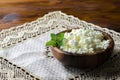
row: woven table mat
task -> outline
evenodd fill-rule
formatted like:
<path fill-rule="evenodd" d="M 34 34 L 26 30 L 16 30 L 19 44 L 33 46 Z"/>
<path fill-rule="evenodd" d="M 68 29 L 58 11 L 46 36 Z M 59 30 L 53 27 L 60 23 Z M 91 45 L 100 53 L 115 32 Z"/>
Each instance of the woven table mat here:
<path fill-rule="evenodd" d="M 79 19 L 71 15 L 68 15 L 59 11 L 55 11 L 47 14 L 41 18 L 39 18 L 36 20 L 19 26 L 4 30 L 0 32 L 0 55 L 5 56 L 5 57 L 21 67 L 23 67 L 31 72 L 36 75 L 40 77 L 44 80 L 120 80 L 120 60 L 119 62 L 120 56 L 120 33 L 110 30 L 106 28 L 102 28 L 98 26 Z M 54 58 L 50 51 L 48 47 L 45 46 L 45 44 L 49 39 L 50 41 L 50 33 L 57 33 L 64 30 L 68 29 L 77 28 L 82 28 L 80 27 L 88 28 L 92 28 L 103 31 L 111 35 L 114 40 L 115 44 L 115 46 L 113 54 L 108 61 L 107 61 L 102 65 L 94 69 L 90 70 L 83 70 L 85 71 L 78 69 L 65 66 L 67 67 L 65 67 L 58 61 Z"/>

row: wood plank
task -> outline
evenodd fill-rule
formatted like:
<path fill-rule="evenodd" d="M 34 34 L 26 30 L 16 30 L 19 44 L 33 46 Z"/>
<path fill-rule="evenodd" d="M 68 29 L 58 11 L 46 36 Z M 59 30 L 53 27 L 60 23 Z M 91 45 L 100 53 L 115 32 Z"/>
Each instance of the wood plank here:
<path fill-rule="evenodd" d="M 45 14 L 51 11 L 54 11 L 59 10 L 68 14 L 73 15 L 79 18 L 80 19 L 93 23 L 102 27 L 106 27 L 110 29 L 112 29 L 116 31 L 120 32 L 120 0 L 86 0 L 52 0 L 3 0 L 1 1 L 0 2 L 0 30 L 23 24 L 23 23 L 32 21 L 38 18 L 38 17 L 42 17 Z"/>

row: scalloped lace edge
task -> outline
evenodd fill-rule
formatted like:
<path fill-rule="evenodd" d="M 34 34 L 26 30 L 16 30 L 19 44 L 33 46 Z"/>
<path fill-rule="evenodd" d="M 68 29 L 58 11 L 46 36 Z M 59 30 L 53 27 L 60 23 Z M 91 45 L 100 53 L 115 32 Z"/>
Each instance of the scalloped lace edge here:
<path fill-rule="evenodd" d="M 0 49 L 3 49 L 8 48 L 18 43 L 20 43 L 31 38 L 38 36 L 51 30 L 56 28 L 60 28 L 59 29 L 63 27 L 64 28 L 72 28 L 85 27 L 94 28 L 104 31 L 108 33 L 113 37 L 115 37 L 116 40 L 120 40 L 120 33 L 117 32 L 113 30 L 110 30 L 106 28 L 102 28 L 98 26 L 91 23 L 89 23 L 85 21 L 79 19 L 71 15 L 66 15 L 68 14 L 63 13 L 60 11 L 53 11 L 55 12 L 51 12 L 36 20 L 28 23 L 23 23 L 25 24 L 16 27 L 8 28 L 10 29 L 5 29 L 0 32 Z"/>

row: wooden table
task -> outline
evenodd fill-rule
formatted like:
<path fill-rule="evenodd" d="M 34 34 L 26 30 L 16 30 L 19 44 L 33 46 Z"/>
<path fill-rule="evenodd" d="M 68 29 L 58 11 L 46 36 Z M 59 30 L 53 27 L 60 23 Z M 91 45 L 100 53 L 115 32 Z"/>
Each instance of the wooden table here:
<path fill-rule="evenodd" d="M 74 15 L 80 19 L 96 24 L 102 27 L 106 27 L 110 29 L 112 29 L 116 31 L 120 32 L 120 0 L 1 0 L 0 3 L 0 30 L 3 29 L 8 28 L 19 25 L 23 24 L 23 23 L 32 21 L 38 18 L 38 17 L 42 17 L 45 14 L 51 11 L 54 11 L 59 10 L 68 14 Z"/>

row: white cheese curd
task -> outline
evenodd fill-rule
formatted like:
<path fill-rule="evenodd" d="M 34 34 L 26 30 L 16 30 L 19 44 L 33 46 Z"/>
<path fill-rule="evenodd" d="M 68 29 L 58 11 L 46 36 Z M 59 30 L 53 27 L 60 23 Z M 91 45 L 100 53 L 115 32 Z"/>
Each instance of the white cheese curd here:
<path fill-rule="evenodd" d="M 63 41 L 63 45 L 59 48 L 61 49 L 68 52 L 76 53 L 80 54 L 91 53 L 98 52 L 102 50 L 105 50 L 109 45 L 110 41 L 108 40 L 104 40 L 104 34 L 103 36 L 102 32 L 98 31 L 96 31 L 93 29 L 88 29 L 83 28 L 79 29 L 74 29 L 70 32 L 65 32 Z"/>

